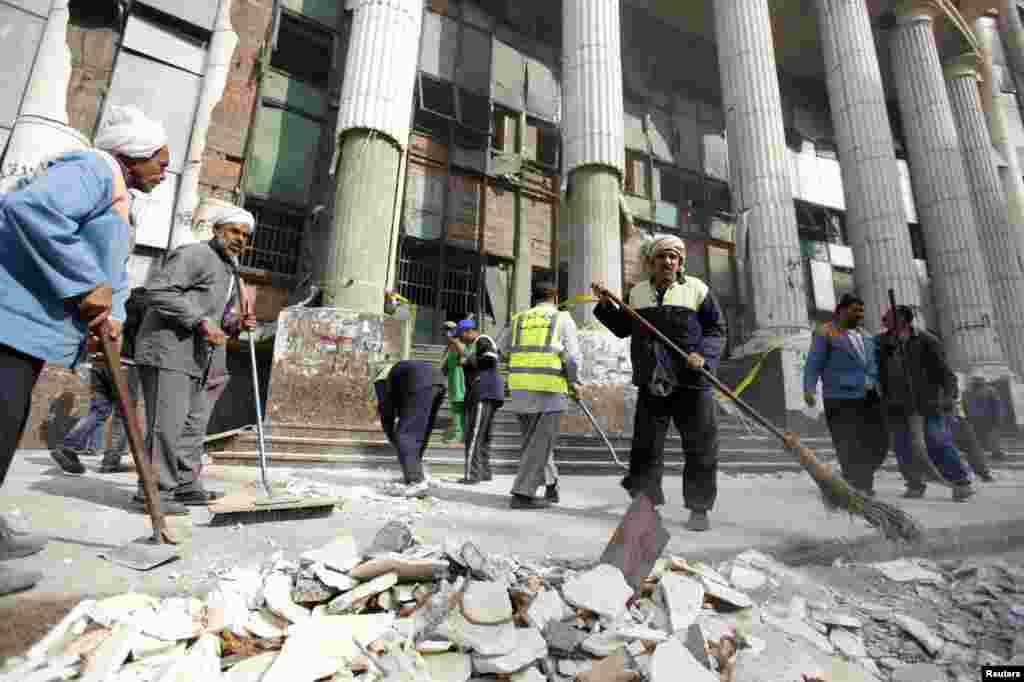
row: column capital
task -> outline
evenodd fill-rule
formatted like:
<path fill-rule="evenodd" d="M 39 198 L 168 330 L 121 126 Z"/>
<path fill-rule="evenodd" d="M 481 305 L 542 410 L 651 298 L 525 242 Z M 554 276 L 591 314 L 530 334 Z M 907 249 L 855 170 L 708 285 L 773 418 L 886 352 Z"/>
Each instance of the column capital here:
<path fill-rule="evenodd" d="M 896 5 L 894 12 L 897 25 L 903 25 L 920 22 L 933 21 L 944 14 L 940 6 L 933 0 L 899 0 Z"/>
<path fill-rule="evenodd" d="M 980 73 L 981 69 L 980 56 L 973 52 L 969 52 L 949 59 L 944 64 L 944 75 L 947 80 L 954 80 L 958 78 L 970 78 L 980 82 L 982 79 Z"/>

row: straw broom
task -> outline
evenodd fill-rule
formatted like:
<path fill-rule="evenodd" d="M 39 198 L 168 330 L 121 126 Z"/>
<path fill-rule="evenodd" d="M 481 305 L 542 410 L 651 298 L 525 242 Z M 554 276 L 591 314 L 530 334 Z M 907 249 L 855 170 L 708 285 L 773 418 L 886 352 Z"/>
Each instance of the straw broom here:
<path fill-rule="evenodd" d="M 897 507 L 865 496 L 853 488 L 827 464 L 820 461 L 812 450 L 802 444 L 798 435 L 792 432 L 783 432 L 738 396 L 704 367 L 698 371 L 715 387 L 741 408 L 750 417 L 777 437 L 788 451 L 796 455 L 801 465 L 819 487 L 825 506 L 831 510 L 842 509 L 853 515 L 861 517 L 891 540 L 918 541 L 924 532 L 915 519 Z M 617 305 L 671 349 L 686 360 L 688 354 L 670 340 L 652 324 L 613 293 L 595 284 L 602 294 Z"/>

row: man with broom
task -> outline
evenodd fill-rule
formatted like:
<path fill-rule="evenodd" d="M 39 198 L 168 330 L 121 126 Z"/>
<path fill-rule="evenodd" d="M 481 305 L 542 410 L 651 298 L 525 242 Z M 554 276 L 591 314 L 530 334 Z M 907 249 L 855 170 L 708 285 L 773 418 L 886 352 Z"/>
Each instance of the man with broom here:
<path fill-rule="evenodd" d="M 129 254 L 129 188 L 150 193 L 163 181 L 169 160 L 164 127 L 133 107 L 112 106 L 95 141 L 96 149 L 70 152 L 51 161 L 44 172 L 0 198 L 0 328 L 0 451 L 0 485 L 5 478 L 29 416 L 32 392 L 45 363 L 74 366 L 81 357 L 86 336 L 105 334 L 112 340 L 119 339 L 129 288 L 126 264 Z M 0 517 L 0 562 L 25 557 L 41 551 L 47 542 L 42 536 L 15 531 Z M 0 595 L 31 588 L 42 576 L 37 572 L 21 571 L 0 565 Z"/>
<path fill-rule="evenodd" d="M 664 445 L 670 419 L 674 421 L 682 437 L 685 460 L 683 475 L 684 504 L 691 512 L 686 528 L 703 532 L 710 528 L 708 513 L 713 506 L 717 492 L 718 434 L 716 407 L 709 382 L 698 372 L 702 367 L 714 373 L 726 342 L 725 316 L 710 288 L 700 279 L 685 274 L 685 242 L 676 236 L 662 235 L 645 245 L 645 260 L 649 277 L 632 288 L 624 301 L 689 355 L 683 360 L 609 299 L 602 284 L 596 282 L 592 291 L 600 299 L 594 314 L 612 333 L 621 338 L 632 336 L 631 351 L 634 384 L 639 388 L 629 472 L 621 484 L 633 497 L 645 493 L 657 507 L 665 503 L 662 485 L 664 466 Z"/>

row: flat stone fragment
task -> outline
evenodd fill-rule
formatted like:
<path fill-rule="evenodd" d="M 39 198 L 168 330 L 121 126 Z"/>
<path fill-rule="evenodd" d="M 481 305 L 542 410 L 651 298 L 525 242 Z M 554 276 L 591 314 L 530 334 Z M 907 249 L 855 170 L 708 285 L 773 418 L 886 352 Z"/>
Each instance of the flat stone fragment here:
<path fill-rule="evenodd" d="M 410 547 L 413 541 L 412 532 L 408 525 L 399 521 L 391 521 L 378 531 L 366 553 L 366 557 L 374 557 L 382 554 L 401 553 Z"/>
<path fill-rule="evenodd" d="M 942 621 L 938 625 L 944 637 L 949 640 L 967 646 L 974 646 L 974 639 L 960 626 L 954 623 Z M 1017 643 L 1015 640 L 1014 647 L 1015 653 L 1017 649 Z"/>
<path fill-rule="evenodd" d="M 920 663 L 918 664 L 901 666 L 896 668 L 892 671 L 891 682 L 934 682 L 942 680 L 946 677 L 943 669 L 936 665 L 928 663 Z"/>
<path fill-rule="evenodd" d="M 341 592 L 347 591 L 352 589 L 359 585 L 360 581 L 353 578 L 351 576 L 329 568 L 325 564 L 319 563 L 313 565 L 312 570 L 317 579 L 318 579 L 327 586 Z"/>
<path fill-rule="evenodd" d="M 551 652 L 563 655 L 572 655 L 588 636 L 586 632 L 580 630 L 570 623 L 561 622 L 553 620 L 548 622 L 543 632 Z"/>
<path fill-rule="evenodd" d="M 738 589 L 748 591 L 754 591 L 764 586 L 767 581 L 767 577 L 762 572 L 747 566 L 741 563 L 734 563 L 729 576 L 731 584 Z"/>
<path fill-rule="evenodd" d="M 923 646 L 934 658 L 944 646 L 944 640 L 933 633 L 925 624 L 918 620 L 908 616 L 900 614 L 893 617 L 892 621 L 909 634 Z"/>
<path fill-rule="evenodd" d="M 594 661 L 590 660 L 583 660 L 563 659 L 558 661 L 557 667 L 558 673 L 566 677 L 573 678 L 580 674 L 585 673 L 592 669 L 594 665 Z"/>
<path fill-rule="evenodd" d="M 92 655 L 86 661 L 82 677 L 83 682 L 104 682 L 115 675 L 121 668 L 130 654 L 136 638 L 139 634 L 139 630 L 134 624 L 120 623 L 114 627 L 112 632 Z"/>
<path fill-rule="evenodd" d="M 544 590 L 535 596 L 527 610 L 527 621 L 530 625 L 543 631 L 550 621 L 560 621 L 572 615 L 572 611 L 556 590 Z"/>
<path fill-rule="evenodd" d="M 593 569 L 565 582 L 563 586 L 563 595 L 570 604 L 590 610 L 600 615 L 615 619 L 626 610 L 626 603 L 634 593 L 619 569 L 608 564 L 602 564 Z"/>
<path fill-rule="evenodd" d="M 263 677 L 280 654 L 276 650 L 250 657 L 231 667 L 224 675 L 224 682 L 260 682 Z"/>
<path fill-rule="evenodd" d="M 689 682 L 719 682 L 719 678 L 699 662 L 678 639 L 673 637 L 657 646 L 650 662 L 650 682 L 678 682 L 682 680 Z"/>
<path fill-rule="evenodd" d="M 830 610 L 813 610 L 811 616 L 818 622 L 830 626 L 835 626 L 852 629 L 861 629 L 864 623 L 858 618 L 849 614 L 842 612 Z"/>
<path fill-rule="evenodd" d="M 813 644 L 826 653 L 832 654 L 835 649 L 830 640 L 803 621 L 791 618 L 779 618 L 766 612 L 762 616 L 763 622 L 791 636 L 803 639 Z"/>
<path fill-rule="evenodd" d="M 738 608 L 748 608 L 753 606 L 753 602 L 746 594 L 725 585 L 719 583 L 706 576 L 702 576 L 701 580 L 707 594 L 718 600 L 726 603 Z"/>
<path fill-rule="evenodd" d="M 406 559 L 399 557 L 380 557 L 366 560 L 353 568 L 347 574 L 353 578 L 360 580 L 368 580 L 390 572 L 395 572 L 400 580 L 412 581 L 419 580 L 433 580 L 439 575 L 443 575 L 448 568 L 448 563 L 440 560 L 424 559 Z"/>
<path fill-rule="evenodd" d="M 510 677 L 510 682 L 547 682 L 547 679 L 542 672 L 535 667 L 531 667 L 513 674 Z"/>
<path fill-rule="evenodd" d="M 119 622 L 125 621 L 131 616 L 139 611 L 154 610 L 159 608 L 160 600 L 148 595 L 137 593 L 126 593 L 101 600 L 90 606 L 87 611 L 90 618 L 97 623 L 109 628 Z"/>
<path fill-rule="evenodd" d="M 320 563 L 335 571 L 346 572 L 362 561 L 352 534 L 345 534 L 339 536 L 329 544 L 317 549 L 304 552 L 301 556 L 302 562 L 315 564 Z"/>
<path fill-rule="evenodd" d="M 695 580 L 684 575 L 669 573 L 663 576 L 659 584 L 660 595 L 668 612 L 669 624 L 673 633 L 686 629 L 695 622 L 697 615 L 701 612 L 705 591 L 703 586 Z"/>
<path fill-rule="evenodd" d="M 222 679 L 220 667 L 220 641 L 218 637 L 208 633 L 201 636 L 185 655 L 175 660 L 171 667 L 160 674 L 159 682 L 191 682 L 200 680 L 216 682 Z"/>
<path fill-rule="evenodd" d="M 462 653 L 440 653 L 442 654 L 427 655 L 422 657 L 427 671 L 434 682 L 467 682 L 472 675 L 472 660 L 470 655 Z"/>
<path fill-rule="evenodd" d="M 584 651 L 598 657 L 606 657 L 611 655 L 618 649 L 625 648 L 628 642 L 614 633 L 605 631 L 591 635 L 582 642 L 581 646 Z"/>
<path fill-rule="evenodd" d="M 474 668 L 477 672 L 485 674 L 509 674 L 521 670 L 537 660 L 546 656 L 548 652 L 547 645 L 539 630 L 535 628 L 517 628 L 515 632 L 517 641 L 512 651 L 506 654 L 498 656 L 492 656 L 474 655 L 473 660 Z"/>
<path fill-rule="evenodd" d="M 838 651 L 846 657 L 852 659 L 864 657 L 868 655 L 863 641 L 860 636 L 842 628 L 832 628 L 828 638 Z"/>
<path fill-rule="evenodd" d="M 466 619 L 473 623 L 484 625 L 498 624 L 511 621 L 513 613 L 512 606 L 507 587 L 500 583 L 488 581 L 473 581 L 468 586 L 463 595 L 461 608 Z"/>
<path fill-rule="evenodd" d="M 85 656 L 96 650 L 113 632 L 107 628 L 99 628 L 84 633 L 73 640 L 63 649 L 60 656 L 69 656 L 74 657 Z M 157 642 L 162 646 L 166 648 L 174 646 L 174 644 L 165 642 L 158 640 L 151 640 Z"/>
<path fill-rule="evenodd" d="M 940 574 L 924 569 L 915 562 L 905 559 L 900 559 L 892 561 L 869 564 L 892 581 L 899 582 L 917 582 L 940 583 L 945 582 Z"/>
<path fill-rule="evenodd" d="M 365 645 L 381 637 L 392 625 L 394 618 L 391 614 L 328 616 L 298 624 L 286 640 L 280 654 L 260 682 L 311 682 L 335 674 L 350 660 L 360 653 L 355 644 L 355 639 Z"/>
<path fill-rule="evenodd" d="M 327 601 L 335 596 L 339 593 L 339 589 L 332 589 L 316 578 L 299 576 L 296 581 L 291 591 L 291 600 L 297 604 L 318 604 Z"/>
<path fill-rule="evenodd" d="M 140 660 L 147 657 L 169 654 L 181 645 L 177 642 L 163 640 L 148 636 L 143 633 L 137 636 L 132 648 L 132 654 L 133 660 Z"/>
<path fill-rule="evenodd" d="M 500 656 L 512 652 L 518 644 L 518 640 L 515 626 L 509 622 L 497 625 L 478 625 L 471 623 L 465 619 L 460 610 L 454 608 L 441 623 L 435 629 L 436 634 L 451 641 L 462 648 L 472 650 L 484 656 Z"/>
<path fill-rule="evenodd" d="M 274 613 L 292 623 L 302 622 L 310 618 L 309 610 L 294 603 L 291 598 L 292 588 L 292 577 L 286 574 L 275 572 L 267 576 L 264 585 L 264 596 L 268 608 Z"/>
<path fill-rule="evenodd" d="M 389 589 L 397 583 L 398 578 L 397 574 L 392 572 L 383 575 L 359 586 L 352 590 L 342 594 L 330 602 L 328 606 L 328 612 L 332 614 L 340 614 L 345 612 L 361 601 Z"/>
<path fill-rule="evenodd" d="M 703 629 L 699 623 L 693 623 L 683 632 L 676 632 L 675 637 L 679 638 L 687 649 L 696 660 L 709 670 L 712 670 L 712 664 L 711 657 L 706 644 L 707 639 L 704 633 Z"/>
<path fill-rule="evenodd" d="M 635 640 L 657 642 L 662 642 L 668 640 L 669 636 L 666 632 L 655 630 L 649 627 L 631 624 L 617 626 L 614 631 L 617 636 L 626 640 Z"/>
<path fill-rule="evenodd" d="M 441 654 L 449 651 L 453 646 L 452 642 L 445 640 L 424 640 L 416 643 L 416 648 L 419 653 L 427 655 Z"/>
<path fill-rule="evenodd" d="M 261 639 L 272 639 L 283 637 L 289 624 L 287 620 L 273 613 L 267 609 L 250 612 L 248 621 L 245 624 L 245 629 L 254 636 Z"/>

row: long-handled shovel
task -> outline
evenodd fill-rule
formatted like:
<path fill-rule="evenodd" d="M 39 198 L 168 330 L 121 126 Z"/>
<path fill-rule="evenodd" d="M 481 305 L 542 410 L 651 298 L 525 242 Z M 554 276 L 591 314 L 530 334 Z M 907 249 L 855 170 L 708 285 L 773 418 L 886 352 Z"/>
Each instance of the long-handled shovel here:
<path fill-rule="evenodd" d="M 100 336 L 102 350 L 112 377 L 120 411 L 124 415 L 131 455 L 135 463 L 137 474 L 141 480 L 147 511 L 151 519 L 152 537 L 141 538 L 107 553 L 106 557 L 113 562 L 139 570 L 148 570 L 179 557 L 179 553 L 175 547 L 178 541 L 167 526 L 161 505 L 157 483 L 145 452 L 141 429 L 136 414 L 130 403 L 127 381 L 121 366 L 120 349 L 102 330 Z"/>
<path fill-rule="evenodd" d="M 840 477 L 834 474 L 830 465 L 820 462 L 812 450 L 802 445 L 797 434 L 790 432 L 785 433 L 760 414 L 704 367 L 698 371 L 715 387 L 735 403 L 754 420 L 777 437 L 789 451 L 795 453 L 803 467 L 817 484 L 827 505 L 833 508 L 840 508 L 862 517 L 872 526 L 882 531 L 887 538 L 912 541 L 920 538 L 922 534 L 921 526 L 910 516 L 897 507 L 866 497 L 854 489 Z M 631 307 L 624 303 L 613 293 L 595 284 L 603 296 L 612 301 L 663 343 L 685 360 L 689 355 Z"/>

